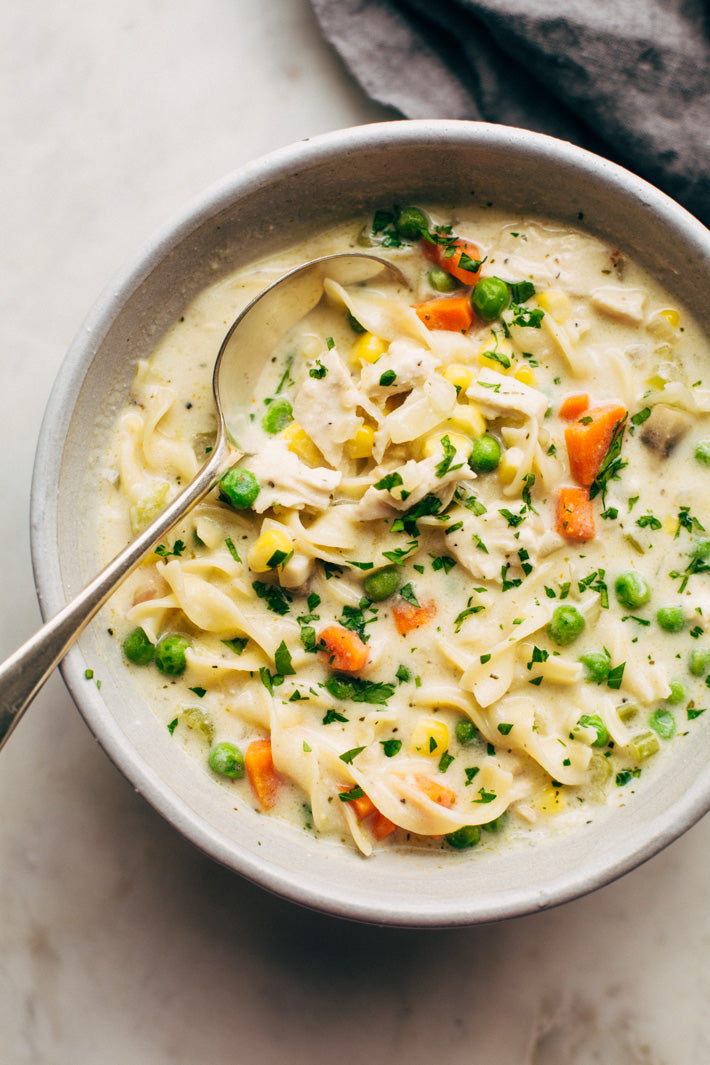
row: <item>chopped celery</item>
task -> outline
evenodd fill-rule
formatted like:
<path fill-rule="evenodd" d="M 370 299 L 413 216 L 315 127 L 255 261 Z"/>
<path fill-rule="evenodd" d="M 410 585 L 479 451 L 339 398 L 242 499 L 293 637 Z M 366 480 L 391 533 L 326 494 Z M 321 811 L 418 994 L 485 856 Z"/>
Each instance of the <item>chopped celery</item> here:
<path fill-rule="evenodd" d="M 630 749 L 638 760 L 643 760 L 658 752 L 660 745 L 659 739 L 655 732 L 649 730 L 638 734 L 632 738 L 629 744 Z"/>
<path fill-rule="evenodd" d="M 180 709 L 180 714 L 183 718 L 188 728 L 202 733 L 207 742 L 211 744 L 214 736 L 214 726 L 210 715 L 202 709 L 198 707 L 185 707 Z"/>

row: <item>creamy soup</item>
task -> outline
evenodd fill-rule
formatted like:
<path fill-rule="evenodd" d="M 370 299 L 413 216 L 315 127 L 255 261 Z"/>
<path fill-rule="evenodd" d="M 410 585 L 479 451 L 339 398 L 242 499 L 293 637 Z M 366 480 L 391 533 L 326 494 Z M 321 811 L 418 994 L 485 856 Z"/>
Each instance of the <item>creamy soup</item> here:
<path fill-rule="evenodd" d="M 632 797 L 675 743 L 693 743 L 694 720 L 704 712 L 710 666 L 710 517 L 705 501 L 710 483 L 708 345 L 688 314 L 622 252 L 579 229 L 480 209 L 456 213 L 412 208 L 378 213 L 241 271 L 204 292 L 139 368 L 106 463 L 100 523 L 107 555 L 144 525 L 202 465 L 215 436 L 210 374 L 223 337 L 241 306 L 288 269 L 319 254 L 369 247 L 401 268 L 410 287 L 381 279 L 348 288 L 326 280 L 324 298 L 267 356 L 250 410 L 252 449 L 123 586 L 112 602 L 111 626 L 126 662 L 170 732 L 239 813 L 247 805 L 290 819 L 299 829 L 348 841 L 366 855 L 382 847 L 466 848 L 588 822 Z"/>

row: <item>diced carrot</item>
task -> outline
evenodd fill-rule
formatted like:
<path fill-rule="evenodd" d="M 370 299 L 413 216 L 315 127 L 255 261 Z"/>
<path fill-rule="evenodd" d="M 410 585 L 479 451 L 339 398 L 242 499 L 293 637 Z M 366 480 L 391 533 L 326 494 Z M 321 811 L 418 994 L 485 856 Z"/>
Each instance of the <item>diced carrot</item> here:
<path fill-rule="evenodd" d="M 360 820 L 371 817 L 370 829 L 374 837 L 378 840 L 384 839 L 398 827 L 377 809 L 368 795 L 364 794 L 362 796 L 348 800 L 348 805 Z M 350 790 L 345 787 L 341 790 Z"/>
<path fill-rule="evenodd" d="M 271 741 L 267 738 L 251 742 L 245 752 L 245 766 L 249 781 L 261 805 L 267 809 L 273 807 L 276 802 L 281 779 L 274 766 L 272 755 Z"/>
<path fill-rule="evenodd" d="M 580 393 L 567 396 L 562 403 L 559 409 L 559 417 L 565 420 L 574 420 L 579 418 L 589 407 L 589 397 L 587 393 Z"/>
<path fill-rule="evenodd" d="M 370 653 L 366 645 L 357 633 L 338 625 L 329 625 L 319 633 L 318 644 L 319 648 L 326 657 L 330 666 L 336 670 L 346 672 L 356 672 L 362 669 L 366 664 Z"/>
<path fill-rule="evenodd" d="M 415 774 L 413 780 L 417 787 L 421 791 L 434 802 L 450 810 L 455 805 L 457 796 L 455 792 L 429 777 L 423 774 Z"/>
<path fill-rule="evenodd" d="M 598 473 L 603 460 L 607 452 L 617 426 L 626 417 L 627 411 L 621 404 L 609 404 L 589 409 L 565 430 L 565 437 L 569 458 L 571 474 L 578 483 L 587 487 L 591 486 Z"/>
<path fill-rule="evenodd" d="M 569 541 L 583 542 L 593 539 L 595 535 L 595 523 L 593 505 L 589 497 L 589 491 L 586 487 L 561 487 L 557 501 L 556 522 L 557 531 Z"/>
<path fill-rule="evenodd" d="M 399 599 L 392 607 L 392 612 L 396 628 L 401 635 L 405 635 L 431 621 L 437 614 L 436 604 L 432 601 L 427 602 L 418 606 L 403 599 Z"/>
<path fill-rule="evenodd" d="M 376 810 L 374 815 L 370 824 L 370 828 L 375 839 L 380 840 L 384 839 L 396 830 L 397 826 L 380 812 Z"/>
<path fill-rule="evenodd" d="M 475 244 L 463 238 L 454 238 L 447 244 L 434 243 L 426 239 L 422 239 L 422 250 L 426 258 L 435 263 L 467 286 L 474 286 L 480 278 L 480 267 L 476 270 L 472 270 L 460 265 L 462 256 L 467 256 L 470 260 L 480 263 L 482 258 L 480 250 Z"/>
<path fill-rule="evenodd" d="M 437 298 L 418 304 L 414 308 L 418 317 L 431 330 L 444 330 L 464 333 L 471 327 L 474 317 L 470 301 L 466 295 L 462 297 L 448 297 Z"/>
<path fill-rule="evenodd" d="M 373 814 L 377 810 L 373 802 L 365 793 L 353 799 L 348 798 L 347 805 L 353 810 L 359 821 Z M 341 790 L 346 792 L 350 790 L 351 785 L 341 787 Z"/>

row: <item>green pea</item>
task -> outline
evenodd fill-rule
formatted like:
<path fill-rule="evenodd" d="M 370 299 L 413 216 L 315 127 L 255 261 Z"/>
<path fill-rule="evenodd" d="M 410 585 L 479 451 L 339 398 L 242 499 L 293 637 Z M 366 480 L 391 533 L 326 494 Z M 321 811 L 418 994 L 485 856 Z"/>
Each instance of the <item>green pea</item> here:
<path fill-rule="evenodd" d="M 561 605 L 556 608 L 547 629 L 548 635 L 559 646 L 568 645 L 578 638 L 585 626 L 585 620 L 581 613 L 572 605 Z"/>
<path fill-rule="evenodd" d="M 676 722 L 671 712 L 665 709 L 659 708 L 652 713 L 649 719 L 649 725 L 660 738 L 664 739 L 668 739 L 672 738 L 676 731 Z"/>
<path fill-rule="evenodd" d="M 692 649 L 689 655 L 688 663 L 688 667 L 691 674 L 698 677 L 707 675 L 710 670 L 710 648 L 700 647 Z"/>
<path fill-rule="evenodd" d="M 498 833 L 503 829 L 508 819 L 508 814 L 506 810 L 505 812 L 495 819 L 480 826 L 482 829 L 490 833 Z"/>
<path fill-rule="evenodd" d="M 681 631 L 685 628 L 686 622 L 685 613 L 682 607 L 678 606 L 661 607 L 657 612 L 656 619 L 660 627 L 667 632 L 676 633 Z"/>
<path fill-rule="evenodd" d="M 478 825 L 473 826 L 465 825 L 450 833 L 446 834 L 445 838 L 448 844 L 456 849 L 466 849 L 474 846 L 479 843 L 481 831 Z"/>
<path fill-rule="evenodd" d="M 376 602 L 382 601 L 394 594 L 400 583 L 401 569 L 394 564 L 368 574 L 363 581 L 363 590 L 369 599 Z"/>
<path fill-rule="evenodd" d="M 468 462 L 472 470 L 477 473 L 485 473 L 494 471 L 500 463 L 502 452 L 501 446 L 497 440 L 488 434 L 484 434 L 473 442 L 473 446 Z"/>
<path fill-rule="evenodd" d="M 597 652 L 588 652 L 580 656 L 579 660 L 585 667 L 587 679 L 591 680 L 598 684 L 603 683 L 606 679 L 611 668 L 611 660 L 609 655 L 605 650 Z"/>
<path fill-rule="evenodd" d="M 253 505 L 260 491 L 260 486 L 254 474 L 246 469 L 235 467 L 226 472 L 219 481 L 219 497 L 222 501 L 226 502 L 235 509 L 247 509 Z"/>
<path fill-rule="evenodd" d="M 154 646 L 141 626 L 137 627 L 127 636 L 123 642 L 123 651 L 127 659 L 134 664 L 143 665 L 150 663 L 153 659 L 154 655 Z"/>
<path fill-rule="evenodd" d="M 168 634 L 160 639 L 155 648 L 155 664 L 160 671 L 167 675 L 175 676 L 183 673 L 187 665 L 185 652 L 190 646 L 190 642 L 183 636 L 176 634 Z"/>
<path fill-rule="evenodd" d="M 615 591 L 617 598 L 622 605 L 631 608 L 637 608 L 645 604 L 649 601 L 651 594 L 650 586 L 643 576 L 636 571 L 625 571 L 617 577 L 615 584 Z"/>
<path fill-rule="evenodd" d="M 710 440 L 706 440 L 698 443 L 695 449 L 695 457 L 696 461 L 703 465 L 707 466 L 710 465 Z"/>
<path fill-rule="evenodd" d="M 669 686 L 670 688 L 670 693 L 666 701 L 673 704 L 679 704 L 683 702 L 687 699 L 687 692 L 684 684 L 679 681 L 671 681 Z M 710 668 L 710 654 L 708 657 L 708 668 Z"/>
<path fill-rule="evenodd" d="M 407 206 L 400 209 L 397 213 L 394 224 L 398 236 L 406 240 L 416 240 L 420 238 L 423 230 L 428 231 L 430 224 L 429 219 L 423 210 L 415 206 Z"/>
<path fill-rule="evenodd" d="M 585 715 L 580 717 L 575 728 L 575 732 L 580 728 L 592 728 L 596 734 L 595 739 L 591 741 L 591 747 L 603 747 L 607 745 L 609 741 L 609 733 L 602 719 L 597 715 Z"/>
<path fill-rule="evenodd" d="M 459 283 L 456 278 L 441 267 L 435 266 L 430 269 L 428 273 L 428 279 L 431 286 L 435 291 L 446 293 L 454 291 L 459 287 Z"/>
<path fill-rule="evenodd" d="M 244 776 L 245 770 L 244 756 L 241 750 L 230 742 L 221 742 L 211 749 L 208 759 L 209 767 L 216 773 L 234 779 L 240 779 Z"/>
<path fill-rule="evenodd" d="M 289 400 L 284 397 L 279 397 L 270 402 L 265 413 L 262 418 L 262 427 L 268 433 L 274 435 L 279 433 L 293 421 L 293 409 Z"/>
<path fill-rule="evenodd" d="M 478 731 L 475 725 L 467 718 L 462 718 L 456 723 L 455 730 L 455 736 L 458 742 L 462 745 L 468 745 L 474 742 L 478 736 Z"/>
<path fill-rule="evenodd" d="M 496 277 L 488 277 L 479 281 L 473 289 L 471 300 L 473 308 L 479 317 L 485 321 L 491 321 L 498 317 L 507 306 L 510 300 L 510 292 L 507 284 L 502 280 Z"/>

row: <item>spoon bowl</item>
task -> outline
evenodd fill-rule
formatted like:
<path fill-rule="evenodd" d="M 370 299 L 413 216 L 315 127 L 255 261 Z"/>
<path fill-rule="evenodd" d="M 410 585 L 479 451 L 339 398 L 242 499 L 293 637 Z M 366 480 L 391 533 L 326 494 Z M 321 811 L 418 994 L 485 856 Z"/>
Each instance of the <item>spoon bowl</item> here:
<path fill-rule="evenodd" d="M 407 281 L 398 269 L 376 256 L 363 253 L 343 253 L 312 260 L 290 271 L 253 299 L 234 321 L 219 350 L 213 374 L 213 391 L 218 421 L 217 438 L 208 459 L 190 483 L 86 587 L 0 666 L 0 750 L 4 745 L 23 714 L 59 662 L 115 589 L 174 525 L 212 490 L 220 473 L 256 446 L 250 438 L 247 410 L 258 378 L 268 357 L 279 339 L 314 307 L 322 297 L 326 277 L 344 285 L 360 283 L 383 274 L 407 286 Z"/>

